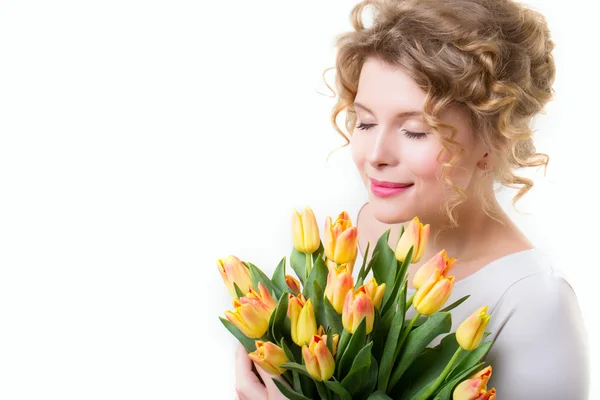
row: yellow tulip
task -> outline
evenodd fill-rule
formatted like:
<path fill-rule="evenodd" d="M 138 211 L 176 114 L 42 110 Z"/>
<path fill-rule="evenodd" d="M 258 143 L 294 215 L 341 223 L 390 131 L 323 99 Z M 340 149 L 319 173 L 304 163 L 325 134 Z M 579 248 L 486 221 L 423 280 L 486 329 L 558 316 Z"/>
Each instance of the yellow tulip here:
<path fill-rule="evenodd" d="M 310 207 L 305 207 L 305 209 L 301 214 L 296 210 L 294 210 L 292 217 L 293 242 L 297 251 L 307 254 L 312 254 L 320 247 L 320 237 L 319 230 L 315 215 Z"/>
<path fill-rule="evenodd" d="M 300 283 L 297 279 L 290 275 L 285 274 L 286 285 L 296 294 L 300 293 Z"/>
<path fill-rule="evenodd" d="M 315 380 L 319 382 L 330 379 L 333 375 L 335 368 L 335 362 L 333 356 L 326 345 L 326 341 L 320 336 L 314 335 L 311 339 L 308 345 L 304 345 L 302 348 L 302 353 L 307 371 Z"/>
<path fill-rule="evenodd" d="M 430 315 L 440 310 L 451 294 L 454 285 L 455 277 L 451 276 L 447 277 L 440 274 L 436 268 L 428 279 L 417 291 L 414 296 L 413 305 L 420 314 L 425 315 Z"/>
<path fill-rule="evenodd" d="M 277 304 L 265 287 L 259 282 L 258 286 L 259 290 L 257 293 L 252 287 L 245 296 L 233 300 L 234 311 L 227 310 L 225 313 L 226 318 L 238 328 L 245 335 L 250 338 L 260 338 L 267 332 L 269 320 Z"/>
<path fill-rule="evenodd" d="M 403 263 L 411 247 L 413 247 L 413 251 L 411 263 L 415 263 L 419 262 L 425 250 L 429 239 L 430 229 L 430 225 L 428 224 L 424 226 L 417 217 L 414 217 L 412 221 L 408 225 L 399 240 L 396 247 L 395 256 L 398 261 Z"/>
<path fill-rule="evenodd" d="M 357 255 L 358 243 L 358 233 L 357 228 L 353 226 L 350 218 L 347 212 L 343 211 L 338 216 L 335 222 L 332 224 L 332 218 L 328 216 L 326 220 L 324 235 L 324 241 L 323 245 L 328 261 L 340 264 L 349 264 L 349 270 L 352 274 L 352 269 Z"/>
<path fill-rule="evenodd" d="M 374 322 L 374 306 L 366 291 L 365 287 L 362 286 L 356 290 L 350 290 L 347 294 L 344 303 L 342 315 L 342 323 L 345 330 L 350 333 L 354 334 L 360 323 L 363 317 L 366 317 L 366 333 L 368 334 L 372 331 Z"/>
<path fill-rule="evenodd" d="M 317 333 L 317 329 L 316 320 L 312 303 L 310 299 L 306 300 L 303 294 L 296 296 L 289 294 L 288 303 L 288 311 L 287 313 L 291 323 L 291 333 L 292 339 L 298 346 L 302 346 L 310 341 L 311 337 Z"/>
<path fill-rule="evenodd" d="M 279 375 L 287 371 L 286 369 L 281 367 L 281 365 L 289 362 L 289 361 L 283 349 L 271 342 L 256 341 L 256 350 L 248 354 L 249 358 L 253 361 L 265 371 L 270 374 L 275 375 Z"/>
<path fill-rule="evenodd" d="M 367 294 L 371 300 L 375 308 L 379 309 L 382 301 L 386 286 L 385 282 L 384 284 L 378 285 L 374 277 L 371 278 L 364 286 Z"/>
<path fill-rule="evenodd" d="M 337 313 L 341 314 L 343 309 L 345 298 L 348 291 L 353 289 L 354 285 L 354 279 L 348 269 L 347 264 L 342 264 L 340 267 L 330 266 L 325 290 L 325 295 Z"/>
<path fill-rule="evenodd" d="M 441 250 L 439 253 L 434 256 L 419 268 L 415 274 L 413 281 L 413 285 L 417 290 L 425 283 L 427 279 L 436 268 L 439 271 L 441 275 L 446 275 L 454 265 L 457 259 L 453 258 L 448 258 L 445 250 Z"/>
<path fill-rule="evenodd" d="M 225 258 L 217 260 L 217 266 L 228 291 L 233 298 L 237 299 L 238 297 L 234 287 L 234 282 L 238 286 L 243 293 L 246 293 L 253 285 L 249 269 L 240 259 L 232 255 Z"/>
<path fill-rule="evenodd" d="M 472 314 L 457 328 L 456 335 L 456 340 L 463 349 L 468 351 L 473 350 L 479 346 L 491 316 L 487 314 L 488 309 L 487 305 L 479 308 Z"/>
<path fill-rule="evenodd" d="M 489 366 L 476 373 L 466 380 L 457 385 L 453 393 L 453 400 L 495 400 L 496 396 L 496 392 L 495 387 L 487 391 L 487 384 L 491 376 L 492 372 L 491 366 Z"/>

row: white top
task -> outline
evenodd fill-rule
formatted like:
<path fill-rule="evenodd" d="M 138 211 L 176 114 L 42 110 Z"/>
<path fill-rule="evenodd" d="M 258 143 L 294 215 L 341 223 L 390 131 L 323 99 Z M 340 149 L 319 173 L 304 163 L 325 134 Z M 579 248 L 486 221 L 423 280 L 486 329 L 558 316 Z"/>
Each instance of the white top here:
<path fill-rule="evenodd" d="M 510 254 L 492 262 L 466 278 L 456 281 L 447 305 L 469 294 L 469 298 L 452 311 L 452 333 L 476 309 L 485 305 L 489 306 L 490 321 L 486 330 L 493 333 L 487 338 L 496 340 L 484 360 L 492 367 L 492 375 L 487 388 L 496 387 L 499 399 L 518 400 L 522 399 L 567 400 L 588 400 L 589 382 L 589 369 L 587 335 L 575 293 L 567 281 L 552 265 L 548 257 L 539 250 L 533 249 Z M 356 204 L 347 210 L 355 225 L 362 204 Z M 355 266 L 362 265 L 363 256 L 359 252 Z M 444 335 L 440 335 L 431 345 L 436 346 Z M 415 311 L 412 307 L 407 314 L 410 319 Z M 408 298 L 415 292 L 409 289 Z M 371 243 L 371 252 L 376 243 Z"/>

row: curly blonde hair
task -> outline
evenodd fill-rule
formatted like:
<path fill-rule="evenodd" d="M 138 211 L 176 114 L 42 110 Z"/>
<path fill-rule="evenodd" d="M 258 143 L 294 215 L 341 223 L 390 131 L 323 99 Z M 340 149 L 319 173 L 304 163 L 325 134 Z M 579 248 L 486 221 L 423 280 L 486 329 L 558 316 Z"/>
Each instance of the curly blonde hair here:
<path fill-rule="evenodd" d="M 513 205 L 534 186 L 531 180 L 514 174 L 513 170 L 524 167 L 547 166 L 549 159 L 548 155 L 536 152 L 532 139 L 533 131 L 529 126 L 536 114 L 545 112 L 544 107 L 554 96 L 555 65 L 552 53 L 554 46 L 545 18 L 539 13 L 511 0 L 364 0 L 351 10 L 351 22 L 354 30 L 337 36 L 336 47 L 337 51 L 335 67 L 326 69 L 323 78 L 328 70 L 336 69 L 335 85 L 339 93 L 331 114 L 331 120 L 337 132 L 346 139 L 345 147 L 351 142 L 337 124 L 337 117 L 343 110 L 347 110 L 345 126 L 350 135 L 356 123 L 356 113 L 353 107 L 362 66 L 368 57 L 375 56 L 393 66 L 401 66 L 427 95 L 423 109 L 425 121 L 441 140 L 445 149 L 451 156 L 448 162 L 442 163 L 443 179 L 448 186 L 454 189 L 444 204 L 443 210 L 452 224 L 456 225 L 455 208 L 467 198 L 466 192 L 452 183 L 448 171 L 457 166 L 464 149 L 454 140 L 457 129 L 437 117 L 448 106 L 459 106 L 467 111 L 474 133 L 480 136 L 495 157 L 496 163 L 492 171 L 493 179 L 508 187 L 520 189 L 513 199 Z M 373 9 L 373 24 L 367 28 L 363 22 L 363 12 L 367 6 Z M 494 211 L 479 188 L 477 192 L 486 213 L 493 216 Z M 448 136 L 443 136 L 439 128 L 448 128 L 452 133 Z"/>

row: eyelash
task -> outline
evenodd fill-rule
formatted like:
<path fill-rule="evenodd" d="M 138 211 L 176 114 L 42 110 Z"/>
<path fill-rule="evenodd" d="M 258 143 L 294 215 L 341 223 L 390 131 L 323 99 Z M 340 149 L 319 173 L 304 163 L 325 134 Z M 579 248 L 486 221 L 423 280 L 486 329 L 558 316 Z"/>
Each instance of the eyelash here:
<path fill-rule="evenodd" d="M 406 136 L 412 139 L 421 139 L 425 138 L 427 134 L 426 133 L 416 132 L 412 132 L 404 130 Z M 356 127 L 363 130 L 367 130 L 376 125 L 374 124 L 369 124 L 359 123 Z"/>

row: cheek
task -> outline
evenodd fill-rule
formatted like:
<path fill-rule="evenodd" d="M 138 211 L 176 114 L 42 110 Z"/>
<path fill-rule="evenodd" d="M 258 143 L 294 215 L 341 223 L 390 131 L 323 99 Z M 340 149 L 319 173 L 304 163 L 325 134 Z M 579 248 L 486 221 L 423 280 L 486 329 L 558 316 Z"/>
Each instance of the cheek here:
<path fill-rule="evenodd" d="M 436 146 L 421 146 L 417 147 L 413 147 L 413 151 L 405 153 L 406 166 L 419 180 L 426 181 L 433 181 L 437 180 L 437 177 L 441 175 L 441 166 L 437 159 L 438 154 L 441 149 Z"/>

